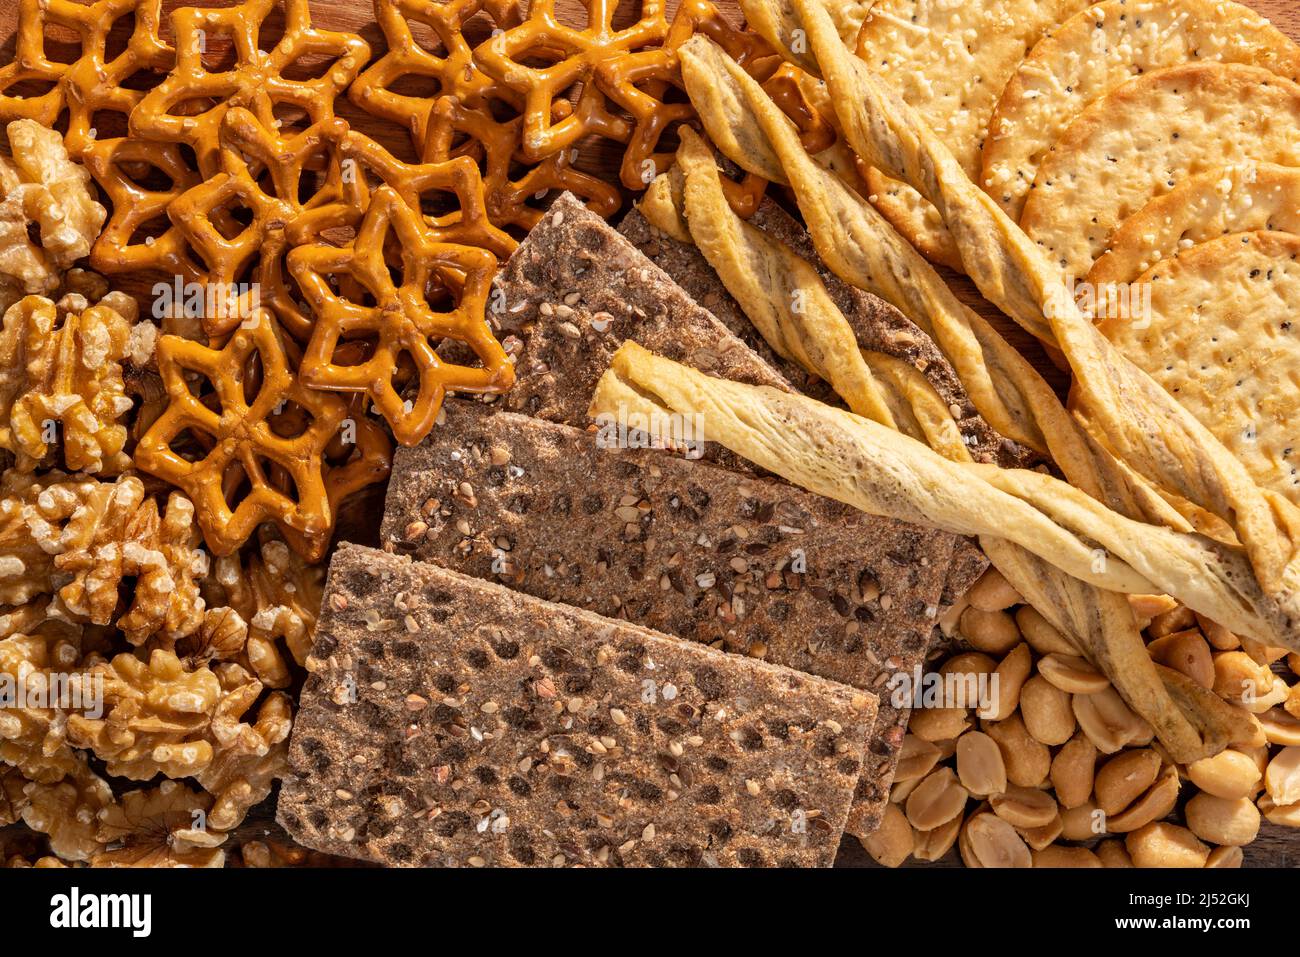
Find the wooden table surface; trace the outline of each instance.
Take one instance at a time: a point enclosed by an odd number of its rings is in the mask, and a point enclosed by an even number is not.
[[[371,44],[374,59],[385,49],[382,33],[376,25],[370,0],[311,0],[312,20],[321,27],[358,33]],[[1063,375],[1047,360],[1035,341],[985,302],[966,278],[948,273],[949,280],[959,295],[992,321],[1061,389],[1066,385]],[[1246,850],[1247,864],[1253,866],[1300,867],[1300,831],[1264,824],[1259,839]],[[342,98],[335,104],[338,113],[378,140],[403,159],[415,159],[404,129],[373,119]],[[1300,0],[1242,0],[1248,6],[1266,15],[1278,28],[1300,42]],[[617,182],[618,153],[615,144],[595,144],[585,149],[577,165]],[[15,0],[0,0],[0,63],[8,63],[13,57],[18,4]],[[875,866],[854,839],[846,839],[837,866],[846,867]],[[586,21],[586,0],[558,0],[557,9],[564,22],[581,23]],[[114,285],[143,296],[156,277],[123,277]],[[619,0],[619,19],[633,20],[640,0]],[[269,824],[270,808],[259,808],[247,825],[255,831]],[[713,1],[737,23],[741,18],[736,0]],[[961,866],[954,852],[936,866]],[[234,0],[218,0],[200,5],[222,7],[234,5]],[[165,12],[184,4],[175,0],[162,0]],[[675,10],[678,0],[669,0],[669,11]]]

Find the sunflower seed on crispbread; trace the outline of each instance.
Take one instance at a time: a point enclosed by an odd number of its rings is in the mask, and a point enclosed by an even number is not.
[[[316,665],[305,686],[290,748],[291,776],[281,790],[277,818],[296,840],[309,847],[391,865],[486,866],[829,866],[835,855],[875,712],[875,698],[859,690],[537,599],[444,569],[356,546],[343,546],[332,561],[315,648]]]

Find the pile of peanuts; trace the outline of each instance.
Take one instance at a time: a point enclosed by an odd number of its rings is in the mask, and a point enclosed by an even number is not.
[[[1179,671],[1251,715],[1256,730],[1253,739],[1186,766],[1172,763],[1147,721],[1131,711],[1112,686],[1039,612],[1029,606],[995,569],[990,569],[941,623],[945,636],[959,638],[961,647],[939,664],[939,675],[964,676],[948,686],[974,688],[981,675],[997,697],[987,700],[961,699],[913,711],[881,828],[861,843],[878,863],[895,868],[911,857],[928,862],[939,860],[955,846],[967,867],[1239,867],[1244,846],[1256,839],[1262,818],[1279,825],[1300,828],[1300,655],[1244,640],[1164,596],[1129,596],[1152,659]]]

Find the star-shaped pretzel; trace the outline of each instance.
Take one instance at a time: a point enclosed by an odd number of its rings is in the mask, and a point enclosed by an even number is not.
[[[486,208],[490,221],[498,226],[531,229],[542,217],[543,211],[529,203],[542,199],[552,190],[570,191],[585,201],[589,209],[601,216],[609,216],[622,205],[622,197],[616,186],[598,177],[573,168],[568,151],[562,151],[532,165],[520,164],[516,158],[523,122],[523,117],[500,121],[487,111],[468,109],[454,97],[442,97],[434,104],[423,154],[431,160],[445,160],[461,156],[472,158],[482,169]]]
[[[65,108],[70,115],[65,144],[74,157],[94,138],[94,116],[104,110],[127,114],[143,94],[120,85],[141,70],[167,70],[173,59],[172,51],[158,36],[160,0],[97,0],[89,4],[65,0],[19,0],[15,59],[0,69],[0,124],[19,118],[31,118],[52,129]],[[54,54],[48,48],[51,26],[77,35],[78,55]],[[109,33],[125,18],[134,17],[134,26],[125,46],[110,57]],[[25,84],[31,87],[49,86],[40,92],[25,96],[20,89]]]
[[[367,198],[373,187],[388,186],[398,193],[414,209],[422,212],[433,240],[489,249],[504,262],[519,244],[495,224],[488,210],[484,181],[475,162],[469,157],[449,157],[443,160],[412,164],[401,161],[376,141],[356,131],[350,131],[342,139],[340,151],[343,161],[355,164],[349,171],[354,183]],[[343,198],[355,208],[365,208],[354,197]]]
[[[246,0],[230,8],[182,7],[171,14],[176,41],[176,65],[164,80],[146,93],[129,118],[132,135],[156,141],[187,144],[195,151],[201,173],[209,177],[220,171],[220,131],[225,112],[232,107],[246,107],[266,128],[278,128],[284,121],[284,111],[293,111],[309,125],[332,119],[334,100],[353,81],[370,55],[364,39],[353,34],[320,30],[312,25],[307,0]],[[228,69],[212,72],[202,59],[212,36],[228,37],[233,47],[234,64]],[[285,12],[284,34],[271,51],[262,51],[258,45],[264,22],[280,6]],[[310,79],[289,79],[302,61],[329,57],[327,68],[311,65],[311,72],[320,74]],[[193,112],[195,104],[207,105]]]
[[[111,214],[91,252],[91,266],[101,273],[112,274],[153,271],[194,281],[201,275],[200,266],[189,257],[186,237],[167,219],[169,204],[200,181],[177,146],[125,138],[92,141],[83,152],[82,161],[106,194],[111,207]],[[233,220],[222,216],[223,228],[233,228]],[[161,185],[151,180],[165,180]]]
[[[437,96],[453,96],[475,110],[510,92],[476,67],[470,39],[464,32],[470,21],[486,12],[493,27],[504,28],[516,25],[519,19],[518,3],[511,0],[375,0],[375,17],[387,41],[387,53],[366,69],[348,89],[349,98],[368,112],[407,128],[417,149],[427,140],[430,111]],[[402,91],[413,77],[434,82],[432,93],[422,96]],[[425,26],[437,38],[441,49],[429,49],[419,38],[411,24]],[[510,96],[516,104],[523,102],[517,94]]]
[[[222,171],[185,191],[168,206],[167,215],[187,240],[193,258],[204,266],[203,280],[214,288],[235,291],[237,284],[256,280],[260,302],[272,308],[285,331],[303,340],[310,335],[312,319],[303,313],[285,279],[282,258],[291,247],[315,241],[323,230],[352,223],[358,215],[344,200],[343,171],[337,149],[347,131],[346,121],[331,117],[287,137],[263,126],[251,111],[232,106],[223,117],[220,152]],[[222,337],[247,316],[244,308],[238,306],[207,311],[202,320],[208,336]],[[230,224],[233,210],[246,210],[246,220]]]
[[[522,158],[533,163],[559,153],[591,134],[625,143],[633,130],[627,119],[611,110],[597,73],[601,65],[662,42],[668,31],[663,0],[644,0],[639,21],[622,31],[612,26],[618,0],[586,0],[588,14],[587,27],[580,29],[561,24],[555,13],[555,0],[535,0],[524,23],[489,39],[474,51],[479,67],[491,77],[524,97]],[[571,113],[556,120],[553,104],[578,83],[582,87]],[[548,65],[530,65],[538,61]]]
[[[337,397],[304,387],[295,376],[271,312],[260,309],[238,328],[220,351],[173,335],[160,338],[157,349],[158,366],[170,403],[137,445],[134,459],[137,467],[182,489],[195,504],[197,519],[210,549],[217,555],[228,555],[241,546],[262,522],[271,522],[301,543],[310,561],[319,558],[328,544],[334,519],[323,474],[325,454],[348,414],[347,404]],[[306,425],[292,434],[280,434],[271,421],[288,403],[305,410]],[[206,449],[191,460],[174,449],[188,434]],[[212,392],[196,394],[191,378],[207,380]],[[289,483],[272,482],[273,469],[289,477]]]
[[[318,244],[296,248],[289,253],[288,264],[317,320],[300,369],[300,380],[310,388],[366,393],[402,444],[415,445],[431,431],[447,390],[500,393],[513,385],[513,366],[488,326],[484,310],[497,259],[489,250],[434,241],[420,215],[390,187],[377,189],[353,242],[343,247]],[[434,349],[444,338],[466,343],[484,364],[479,369],[442,362]],[[340,342],[368,338],[374,350],[366,360],[348,365],[339,359]],[[415,397],[404,401],[395,382],[404,355],[414,367]],[[435,310],[429,297],[451,300],[448,311]]]

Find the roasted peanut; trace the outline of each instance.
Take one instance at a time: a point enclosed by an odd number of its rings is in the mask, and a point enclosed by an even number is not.
[[[1040,675],[1036,675],[1025,683],[1020,696],[1020,709],[1026,728],[1035,739],[1049,746],[1056,746],[1068,741],[1075,731],[1076,723],[1071,707],[1071,696],[1053,685]]]
[[[1193,627],[1197,624],[1195,614],[1185,606],[1180,605],[1173,609],[1154,616],[1147,630],[1151,637],[1157,638]]]
[[[1237,750],[1224,750],[1218,754],[1192,763],[1187,766],[1187,775],[1190,781],[1203,791],[1222,798],[1234,798],[1249,797],[1254,791],[1261,774],[1253,758]]]
[[[895,783],[918,780],[931,772],[941,758],[940,750],[932,743],[910,733],[904,737],[900,747],[898,760],[894,778]]]
[[[1214,692],[1226,700],[1256,714],[1262,713],[1277,702],[1260,705],[1271,696],[1276,677],[1266,668],[1259,665],[1244,652],[1240,651],[1218,653],[1214,659],[1215,675],[1213,685]]]
[[[1187,825],[1196,836],[1209,843],[1228,846],[1243,846],[1252,842],[1258,834],[1261,817],[1259,810],[1248,798],[1226,799],[1202,792],[1189,800],[1185,808]]]
[[[1209,849],[1187,828],[1165,822],[1159,822],[1146,825],[1129,834],[1125,840],[1125,845],[1134,865],[1140,868],[1155,867],[1185,867],[1200,868],[1204,866],[1209,855]]]
[[[1109,679],[1094,668],[1084,658],[1070,655],[1050,654],[1041,658],[1037,663],[1038,672],[1055,687],[1070,694],[1089,694],[1104,691],[1110,684]]]
[[[1057,805],[1050,793],[1040,790],[1010,785],[1005,793],[990,796],[989,802],[995,814],[1018,828],[1031,829],[1050,825],[1057,814]]]
[[[1214,687],[1215,671],[1214,662],[1209,645],[1199,631],[1192,629],[1177,632],[1154,640],[1148,644],[1147,650],[1152,660],[1182,673],[1204,688]]]
[[[1032,669],[1032,656],[1029,646],[1022,641],[1006,655],[998,665],[994,673],[995,684],[992,689],[996,691],[997,699],[992,713],[981,713],[980,717],[991,720],[1003,720],[1015,711],[1018,705],[1022,688]]]
[[[1283,709],[1293,717],[1300,718],[1300,681],[1290,687],[1286,701],[1283,704]]]
[[[1048,823],[1038,827],[1030,828],[1016,828],[1031,850],[1040,850],[1051,845],[1061,837],[1063,826],[1058,807],[1052,818]]]
[[[1206,868],[1225,869],[1242,868],[1244,860],[1244,855],[1241,847],[1229,846],[1214,848],[1210,853],[1205,865]]]
[[[1073,711],[1079,726],[1101,753],[1112,754],[1129,745],[1150,743],[1154,736],[1154,732],[1146,721],[1131,711],[1113,688],[1109,688],[1104,691],[1093,694],[1073,696],[1071,702]]]
[[[1032,853],[1033,868],[1100,868],[1104,866],[1095,853],[1087,848],[1056,845],[1050,845]]]
[[[1300,719],[1279,708],[1274,708],[1256,716],[1265,740],[1268,744],[1287,746],[1300,746]]]
[[[970,727],[970,718],[966,708],[920,708],[912,710],[908,727],[912,734],[931,743],[959,736]]]
[[[1169,596],[1163,595],[1145,595],[1129,594],[1128,599],[1131,608],[1138,623],[1139,630],[1145,630],[1156,616],[1175,610],[1178,606],[1178,602]]]
[[[1259,798],[1258,807],[1270,823],[1280,826],[1300,828],[1300,802],[1287,805],[1278,805],[1266,794]]]
[[[1023,598],[1019,593],[1003,576],[996,568],[990,567],[968,592],[967,597],[971,606],[985,612],[1001,611],[1012,606],[1023,603]]]
[[[859,838],[860,842],[869,855],[878,863],[886,867],[895,868],[904,863],[913,850],[913,831],[905,815],[895,804],[890,803],[886,805],[881,823],[877,829],[869,835]]]
[[[1051,754],[1048,748],[1029,734],[1018,711],[1003,721],[984,723],[983,729],[998,745],[1001,750],[1009,782],[1024,787],[1037,787],[1046,780],[1051,767]]]
[[[987,690],[990,684],[988,677],[993,674],[998,666],[994,659],[980,652],[969,652],[956,655],[942,664],[938,670],[944,678],[945,698],[944,705],[969,709],[983,707],[987,702],[981,700],[981,686]]]
[[[1099,843],[1095,849],[1096,854],[1106,868],[1134,868],[1134,863],[1124,843],[1117,839],[1108,839]]]
[[[958,837],[963,821],[963,816],[959,813],[946,823],[930,831],[915,831],[913,837],[913,855],[920,861],[933,862],[941,859],[954,845]]]
[[[909,719],[908,732],[915,737],[938,747],[939,742],[959,736],[972,725],[972,715],[967,709],[958,707],[921,706],[913,708]]]
[[[960,622],[960,633],[974,649],[998,656],[1004,655],[1021,640],[1020,633],[1015,621],[1006,611],[983,611],[972,606],[967,608],[962,614]]]
[[[1154,784],[1123,811],[1106,819],[1107,830],[1116,833],[1126,833],[1166,816],[1175,808],[1180,788],[1180,781],[1176,767],[1167,764],[1161,771]]]
[[[1241,649],[1255,662],[1263,667],[1270,667],[1275,662],[1280,660],[1288,654],[1288,650],[1283,647],[1267,645],[1246,636],[1241,636]]]
[[[959,848],[968,867],[1002,868],[1007,867],[1027,868],[1032,866],[1032,858],[1030,850],[1021,837],[1010,824],[991,813],[979,813],[968,819],[962,830]]]
[[[1007,773],[1001,750],[990,735],[977,731],[970,731],[960,737],[956,745],[956,763],[958,776],[963,786],[974,796],[983,797],[1004,791],[1007,786]]]
[[[1034,651],[1041,655],[1056,654],[1076,656],[1080,653],[1075,646],[1039,612],[1031,606],[1025,604],[1015,611],[1015,621],[1024,637]]]
[[[1224,627],[1201,615],[1195,615],[1196,622],[1209,644],[1217,651],[1231,651],[1241,646],[1238,637]]]
[[[1074,808],[1087,802],[1093,791],[1097,749],[1085,735],[1079,733],[1064,744],[1052,761],[1050,772],[1051,780],[1059,802],[1066,808]]]
[[[1091,800],[1071,808],[1060,811],[1062,826],[1061,836],[1067,840],[1076,841],[1085,841],[1105,832],[1105,817]]]
[[[1269,762],[1264,777],[1266,790],[1270,798],[1278,805],[1287,805],[1300,802],[1300,747],[1290,746],[1281,749]]]
[[[1096,772],[1095,793],[1097,804],[1108,817],[1118,814],[1130,806],[1155,783],[1162,765],[1159,755],[1151,749],[1140,749],[1121,752],[1111,758]]]
[[[922,831],[930,831],[946,823],[963,811],[969,795],[950,767],[939,767],[922,780],[909,795],[905,803],[906,817],[914,829]]]

